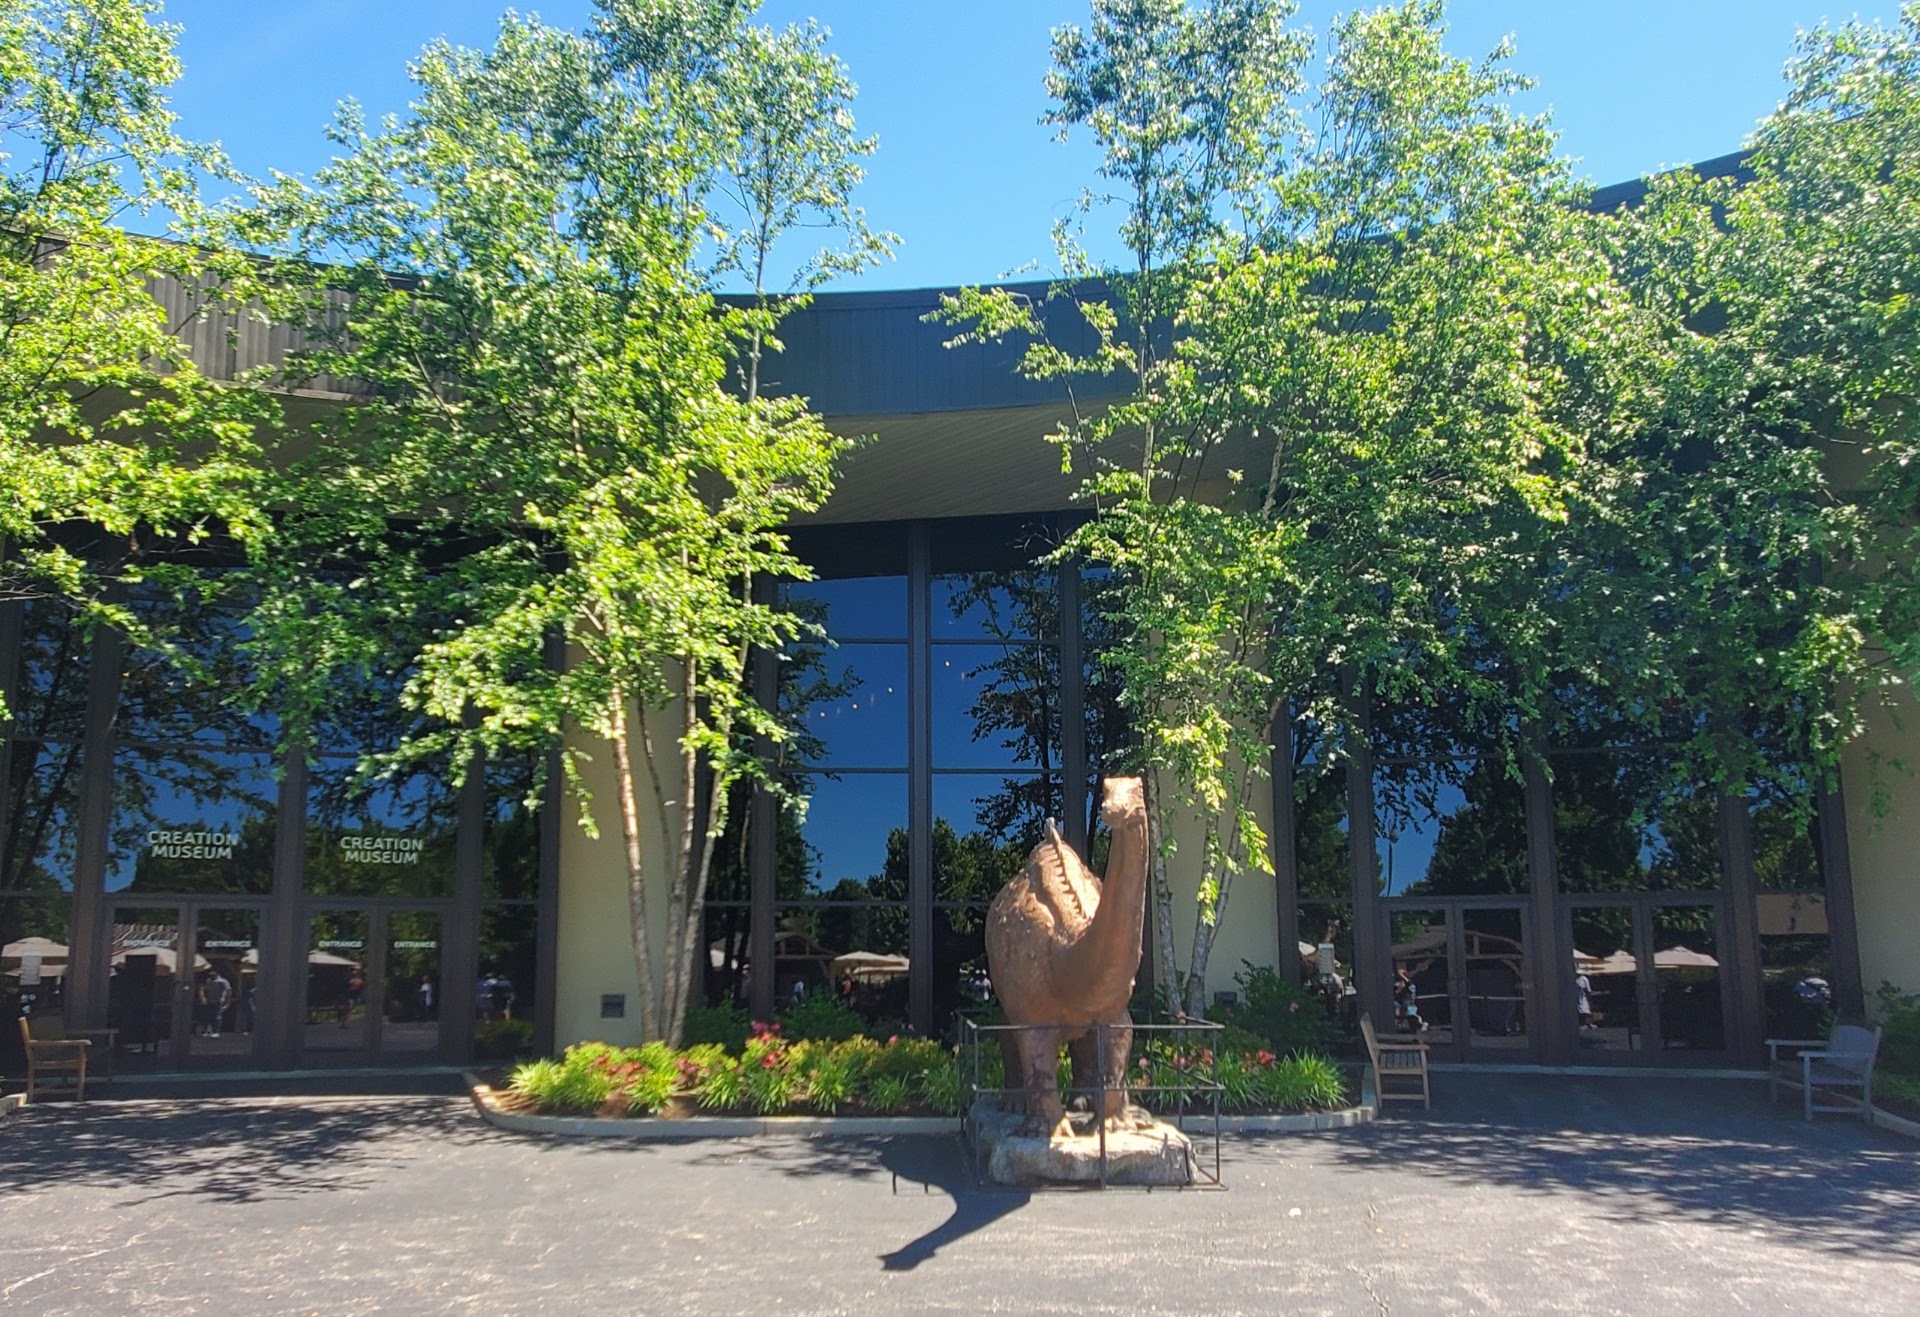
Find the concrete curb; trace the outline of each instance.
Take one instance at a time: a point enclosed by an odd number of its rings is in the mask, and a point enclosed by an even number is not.
[[[4,1121],[18,1109],[26,1105],[23,1095],[16,1094],[12,1095],[0,1096],[0,1121]]]
[[[489,1124],[512,1132],[553,1136],[622,1138],[640,1141],[675,1141],[754,1138],[763,1136],[852,1137],[942,1135],[958,1132],[959,1119],[947,1117],[795,1116],[765,1117],[696,1117],[683,1119],[575,1117],[515,1114],[496,1110],[484,1098],[493,1090],[470,1073],[465,1076],[476,1112]],[[1290,1115],[1222,1115],[1219,1126],[1221,1134],[1278,1132],[1301,1133],[1347,1128],[1374,1121],[1376,1108],[1363,1088],[1363,1105],[1339,1111]],[[1206,1123],[1203,1118],[1188,1125]]]
[[[1909,1138],[1920,1139],[1920,1123],[1885,1111],[1873,1105],[1870,1109],[1870,1121],[1873,1126]]]

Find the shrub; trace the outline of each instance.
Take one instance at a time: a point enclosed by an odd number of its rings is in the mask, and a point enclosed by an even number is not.
[[[941,1062],[922,1074],[919,1085],[920,1095],[929,1108],[940,1114],[957,1115],[965,1106],[968,1094],[956,1060],[951,1054],[943,1054]]]
[[[1259,1071],[1258,1097],[1261,1105],[1285,1112],[1336,1109],[1346,1104],[1346,1085],[1339,1067],[1326,1057],[1310,1054],[1300,1054],[1280,1060]]]
[[[930,1040],[893,1038],[870,1058],[868,1074],[875,1077],[896,1078],[913,1081],[940,1064],[947,1054],[939,1044]]]
[[[551,1059],[540,1059],[518,1065],[512,1072],[509,1083],[510,1090],[527,1098],[544,1108],[555,1106],[553,1098],[559,1087],[563,1071],[559,1062]]]
[[[1904,994],[1889,982],[1883,981],[1877,993],[1878,1013],[1884,1031],[1879,1062],[1888,1072],[1920,1078],[1920,994]]]
[[[905,1108],[911,1091],[910,1081],[904,1077],[881,1075],[871,1079],[866,1090],[867,1104],[877,1112],[896,1112]]]
[[[677,1067],[670,1061],[665,1065],[643,1067],[627,1084],[623,1091],[630,1110],[652,1115],[662,1109],[674,1094],[678,1083]]]
[[[742,1082],[747,1103],[759,1114],[770,1115],[780,1112],[793,1103],[801,1084],[801,1076],[789,1046],[774,1033],[764,1033],[748,1040],[741,1062]]]
[[[855,1082],[851,1067],[851,1058],[839,1048],[815,1049],[806,1077],[809,1099],[813,1106],[830,1115],[853,1096],[855,1089]]]
[[[477,1060],[504,1060],[527,1055],[531,1051],[534,1032],[533,1022],[522,1018],[479,1023],[475,1028],[474,1050]]]
[[[814,994],[790,1005],[779,1013],[779,1021],[784,1035],[796,1041],[820,1040],[844,1041],[861,1033],[864,1023],[862,1017],[849,1007],[824,994]]]
[[[722,1056],[705,1074],[697,1095],[701,1107],[712,1110],[724,1110],[738,1107],[743,1102],[746,1090],[745,1083],[744,1063],[738,1058]]]
[[[1222,1021],[1257,1038],[1262,1046],[1280,1056],[1300,1052],[1330,1053],[1347,1043],[1346,1031],[1330,1017],[1320,999],[1300,988],[1284,982],[1273,970],[1245,963],[1235,979],[1241,991],[1240,1003],[1222,1012]]]
[[[688,1047],[718,1045],[736,1056],[743,1049],[750,1030],[750,1020],[746,1008],[729,1000],[718,1005],[696,1005],[688,1007],[681,1036]]]

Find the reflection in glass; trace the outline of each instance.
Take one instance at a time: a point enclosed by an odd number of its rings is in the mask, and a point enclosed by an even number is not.
[[[40,744],[28,741],[13,741],[0,746],[0,752],[9,758],[4,813],[0,815],[0,901],[11,896],[48,896],[73,889],[76,835],[75,820],[81,783],[81,748],[78,743]]]
[[[114,907],[109,944],[108,1027],[118,1030],[117,1046],[136,1063],[169,1064],[178,1061],[175,1001],[190,1002],[195,988],[193,966],[180,972],[180,911],[171,907]]]
[[[1771,781],[1756,786],[1749,798],[1755,886],[1762,890],[1815,892],[1825,887],[1818,837],[1818,828],[1813,793],[1804,783]]]
[[[1375,780],[1381,890],[1388,896],[1442,894],[1521,894],[1530,891],[1523,787],[1499,760],[1486,760],[1382,767]]]
[[[1526,1005],[1528,967],[1523,914],[1515,908],[1465,908],[1459,911],[1463,945],[1463,981],[1468,1046],[1476,1048],[1524,1051],[1528,1045],[1529,1020]]]
[[[932,844],[935,901],[990,901],[1024,863],[1029,852],[1043,838],[1044,819],[1061,817],[1060,779],[1033,775],[1005,776],[935,774],[932,780],[934,816]]]
[[[531,905],[490,905],[483,908],[479,933],[479,977],[475,984],[474,1003],[475,1016],[474,1049],[480,1059],[509,1059],[531,1053],[538,984],[538,909]]]
[[[195,932],[196,959],[191,1052],[194,1059],[231,1062],[251,1055],[256,1026],[261,962],[259,937],[260,915],[256,909],[200,909]]]
[[[364,911],[316,911],[309,924],[305,999],[304,1044],[307,1053],[363,1053],[368,1045],[368,1005],[367,1001],[370,930],[370,916]]]
[[[384,1054],[433,1055],[438,1049],[442,979],[441,970],[442,916],[431,911],[394,911],[387,916],[385,977],[380,1048]],[[495,1001],[502,997],[496,977]],[[511,1018],[512,1004],[508,1004],[505,1018]]]
[[[706,953],[704,987],[706,1004],[717,1005],[730,1002],[744,1007],[748,1004],[752,986],[751,947],[751,912],[748,906],[740,904],[709,905],[704,912]]]
[[[79,739],[84,733],[90,644],[62,600],[33,600],[17,605],[20,630],[18,657],[8,701],[15,720],[7,730],[9,737],[44,739]]]
[[[1641,1016],[1633,911],[1629,905],[1576,907],[1570,911],[1574,962],[1570,979],[1575,1008],[1578,1047],[1585,1051],[1636,1052],[1645,1048],[1645,1031]]]
[[[58,1013],[64,1010],[67,972],[71,945],[69,926],[71,898],[63,893],[24,899],[0,898],[0,1022],[35,1013]]]
[[[1722,970],[1717,954],[1717,916],[1711,906],[1653,906],[1652,930],[1661,1042],[1665,1050],[1720,1051],[1725,1047]]]
[[[1347,812],[1347,786],[1344,768],[1318,774],[1308,765],[1306,777],[1297,775],[1294,784],[1295,812],[1295,851],[1298,869],[1298,892],[1303,899],[1344,901],[1350,898],[1351,874]],[[1309,936],[1306,926],[1302,925],[1302,938]]]
[[[805,815],[792,803],[783,809],[776,839],[776,894],[780,899],[905,900],[907,893],[907,782],[905,774],[815,775],[799,779]]]
[[[1760,949],[1767,1037],[1785,1039],[1813,1039],[1826,1037],[1834,1020],[1833,966],[1830,941],[1821,918],[1819,931],[1784,932],[1772,931],[1764,904],[1760,922]]]
[[[279,788],[274,761],[267,756],[208,750],[150,751],[122,747],[115,755],[114,810],[110,827],[106,882],[109,891],[215,894],[263,894],[271,891]]]
[[[447,895],[452,888],[458,826],[458,796],[443,771],[426,765],[409,767],[401,777],[369,781],[356,776],[349,765],[335,760],[315,768],[309,790],[305,856],[305,890],[312,895],[401,895],[425,897]]]
[[[905,905],[826,906],[781,909],[776,916],[774,983],[777,1002],[783,1005],[827,991],[859,1013],[875,1037],[908,1032],[908,917]]]
[[[1454,1040],[1449,925],[1446,910],[1393,910],[1389,914],[1390,946],[1395,1033],[1422,1035],[1436,1050],[1450,1047]]]
[[[932,649],[932,756],[935,769],[1027,767],[1056,772],[1062,765],[1062,707],[1059,684],[1059,647],[1023,643],[1007,645],[942,645]]]
[[[1711,890],[1720,884],[1718,801],[1711,792],[1696,788],[1677,788],[1665,782],[1659,765],[1646,756],[1601,753],[1559,756],[1551,760],[1558,874],[1561,891],[1587,893],[1645,890]]]
[[[905,576],[881,576],[785,583],[780,590],[783,607],[824,628],[826,634],[839,638],[905,641],[907,633],[907,585]]]
[[[535,763],[529,754],[488,759],[485,770],[487,804],[484,821],[482,862],[483,890],[486,899],[537,899],[539,886],[539,817],[537,808],[526,803],[535,779]]]
[[[1352,903],[1345,901],[1303,901],[1297,906],[1302,984],[1326,995],[1336,1008],[1343,1009],[1349,992],[1355,954]],[[1329,942],[1334,949],[1330,983],[1319,961],[1319,946]]]
[[[1027,569],[988,571],[935,576],[932,581],[931,634],[934,640],[970,640],[1057,639],[1060,627],[1058,575],[1050,569]]]
[[[785,764],[889,768],[906,766],[908,714],[907,652],[904,645],[885,644],[811,645],[792,645],[782,659],[779,684],[781,720],[789,733],[778,758]]]
[[[261,748],[271,747],[278,727],[271,715],[249,712],[243,707],[254,680],[244,645],[250,633],[241,612],[191,595],[183,599],[135,598],[131,608],[167,644],[166,652],[129,646],[123,672],[115,730],[121,741],[192,742]]]
[[[956,1018],[970,1016],[986,1021],[995,1009],[985,947],[986,904],[936,908],[934,916],[933,996],[933,1022],[936,1036],[947,1037],[954,1032]]]

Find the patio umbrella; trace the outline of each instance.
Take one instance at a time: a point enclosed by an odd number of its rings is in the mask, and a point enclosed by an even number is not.
[[[43,966],[58,962],[65,962],[69,957],[69,947],[41,936],[30,936],[0,947],[0,959],[15,960],[21,959],[30,954],[39,954]]]
[[[1676,946],[1669,949],[1656,952],[1654,962],[1656,969],[1695,968],[1718,968],[1719,962],[1713,957],[1682,946]]]
[[[892,977],[908,973],[910,964],[908,957],[862,951],[854,951],[835,957],[832,962],[832,970],[835,976],[848,972],[857,978],[877,978]]]

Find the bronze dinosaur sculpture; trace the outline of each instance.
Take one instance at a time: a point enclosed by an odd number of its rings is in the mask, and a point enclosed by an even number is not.
[[[1059,1138],[1074,1134],[1058,1093],[1059,1048],[1067,1044],[1076,1087],[1093,1088],[1095,1075],[1103,1070],[1107,1090],[1100,1115],[1110,1131],[1150,1125],[1148,1114],[1127,1103],[1126,1073],[1131,1037],[1129,1004],[1142,956],[1149,839],[1143,784],[1139,778],[1107,779],[1100,815],[1112,832],[1105,884],[1094,876],[1049,819],[1047,836],[990,906],[985,933],[991,981],[1009,1023],[1029,1027],[1006,1036],[1007,1088],[1023,1090],[1027,1132]],[[1095,1024],[1107,1026],[1103,1066],[1096,1058]]]

